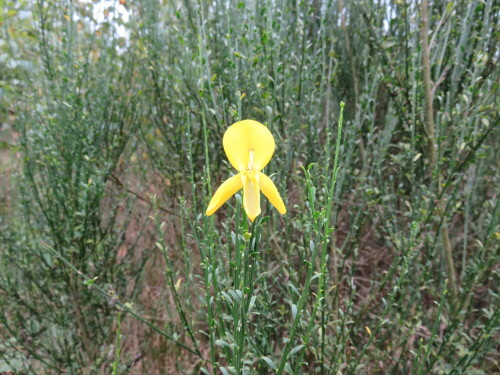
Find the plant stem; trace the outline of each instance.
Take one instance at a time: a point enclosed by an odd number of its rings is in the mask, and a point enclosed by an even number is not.
[[[421,34],[422,42],[422,60],[424,75],[424,80],[426,107],[426,132],[429,143],[429,147],[430,161],[432,170],[436,175],[436,185],[437,196],[440,196],[442,191],[442,177],[438,159],[437,142],[435,133],[434,112],[433,105],[434,95],[433,84],[431,80],[431,73],[430,52],[428,44],[428,36],[429,32],[428,19],[428,0],[422,0],[421,6],[422,20]],[[437,201],[436,211],[442,222],[440,230],[440,234],[443,245],[448,277],[453,298],[454,301],[457,296],[458,292],[451,242],[449,236],[448,228],[445,216],[445,207],[444,194]]]
[[[343,118],[343,114],[345,103],[341,101],[340,106],[340,111],[336,141],[336,146],[334,159],[334,163],[328,194],[324,227],[321,261],[321,274],[319,282],[320,289],[318,295],[318,299],[317,303],[321,303],[321,373],[324,374],[324,361],[325,339],[326,322],[325,303],[325,291],[327,287],[327,256],[329,243],[331,243],[333,251],[336,252],[335,244],[333,238],[331,238],[333,231],[330,227],[331,217],[338,174],[338,167],[342,134]],[[333,267],[337,267],[335,263]]]
[[[115,359],[113,363],[112,372],[113,375],[117,375],[118,366],[120,358],[120,354],[121,350],[120,351],[121,341],[121,312],[119,311],[117,315],[117,328],[115,344]]]
[[[146,320],[133,310],[129,304],[120,302],[115,295],[112,296],[102,288],[98,286],[94,283],[94,280],[80,271],[70,262],[49,245],[42,241],[42,243],[46,248],[81,278],[88,283],[88,287],[98,292],[102,296],[106,298],[114,298],[114,303],[123,310],[127,312],[156,332],[174,342],[175,344],[191,353],[196,355],[202,358],[200,353],[174,338],[173,336],[162,330]]]

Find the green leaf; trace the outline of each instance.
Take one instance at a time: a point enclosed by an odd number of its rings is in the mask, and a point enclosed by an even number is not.
[[[277,368],[277,367],[273,361],[269,358],[265,356],[262,356],[261,359],[264,360],[271,369],[276,370]]]
[[[220,347],[225,347],[223,346],[230,347],[229,342],[228,344],[225,340],[221,339],[217,339],[215,342],[215,346],[216,345]]]
[[[94,278],[87,280],[83,281],[83,284],[87,286],[89,286],[93,285],[98,278],[99,277],[94,277]]]
[[[296,353],[300,350],[306,346],[302,344],[295,346],[290,352],[290,356],[294,355]]]

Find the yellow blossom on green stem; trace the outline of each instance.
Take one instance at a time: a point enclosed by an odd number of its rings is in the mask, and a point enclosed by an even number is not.
[[[256,121],[250,120],[243,120],[234,124],[227,129],[223,138],[223,147],[230,163],[239,173],[225,181],[216,191],[207,208],[206,215],[212,215],[232,196],[243,188],[243,205],[248,217],[253,221],[261,213],[260,202],[260,191],[264,194],[278,211],[282,214],[286,214],[286,209],[282,199],[276,187],[270,178],[260,171],[268,164],[275,150],[275,141],[267,127]]]

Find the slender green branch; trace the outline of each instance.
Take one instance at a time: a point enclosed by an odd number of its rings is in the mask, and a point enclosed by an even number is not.
[[[436,187],[437,195],[440,195],[442,188],[442,175],[440,169],[439,157],[438,153],[434,117],[434,106],[433,85],[431,79],[431,74],[430,51],[428,43],[429,26],[428,13],[428,0],[422,0],[421,6],[422,20],[421,34],[422,42],[422,61],[424,73],[424,79],[426,106],[426,131],[429,144],[429,149],[430,161],[433,173],[436,175]],[[443,222],[440,228],[440,233],[443,244],[448,276],[450,284],[450,288],[454,299],[458,296],[458,290],[453,255],[453,251],[449,235],[447,223],[445,219],[445,204],[444,197],[441,197],[437,203],[436,211],[439,217]]]
[[[171,335],[157,327],[143,318],[136,312],[133,309],[130,303],[122,303],[115,294],[111,294],[107,291],[100,287],[95,283],[95,279],[91,278],[80,271],[70,262],[66,259],[58,252],[48,244],[42,241],[42,244],[54,255],[79,276],[90,289],[95,291],[105,298],[112,301],[114,305],[127,312],[157,333],[165,337],[173,342],[181,348],[200,357],[201,359],[201,354],[176,339]]]

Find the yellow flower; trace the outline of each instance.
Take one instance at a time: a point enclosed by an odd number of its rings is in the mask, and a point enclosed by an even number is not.
[[[261,213],[260,202],[260,190],[281,214],[286,214],[286,209],[277,189],[271,179],[260,171],[268,164],[274,152],[275,144],[272,134],[265,126],[256,121],[250,120],[242,120],[229,127],[223,136],[223,146],[229,161],[233,167],[240,172],[236,175],[231,177],[222,184],[215,193],[208,206],[206,213],[209,216],[216,212],[229,198],[243,188],[243,205],[248,217],[253,221]]]

